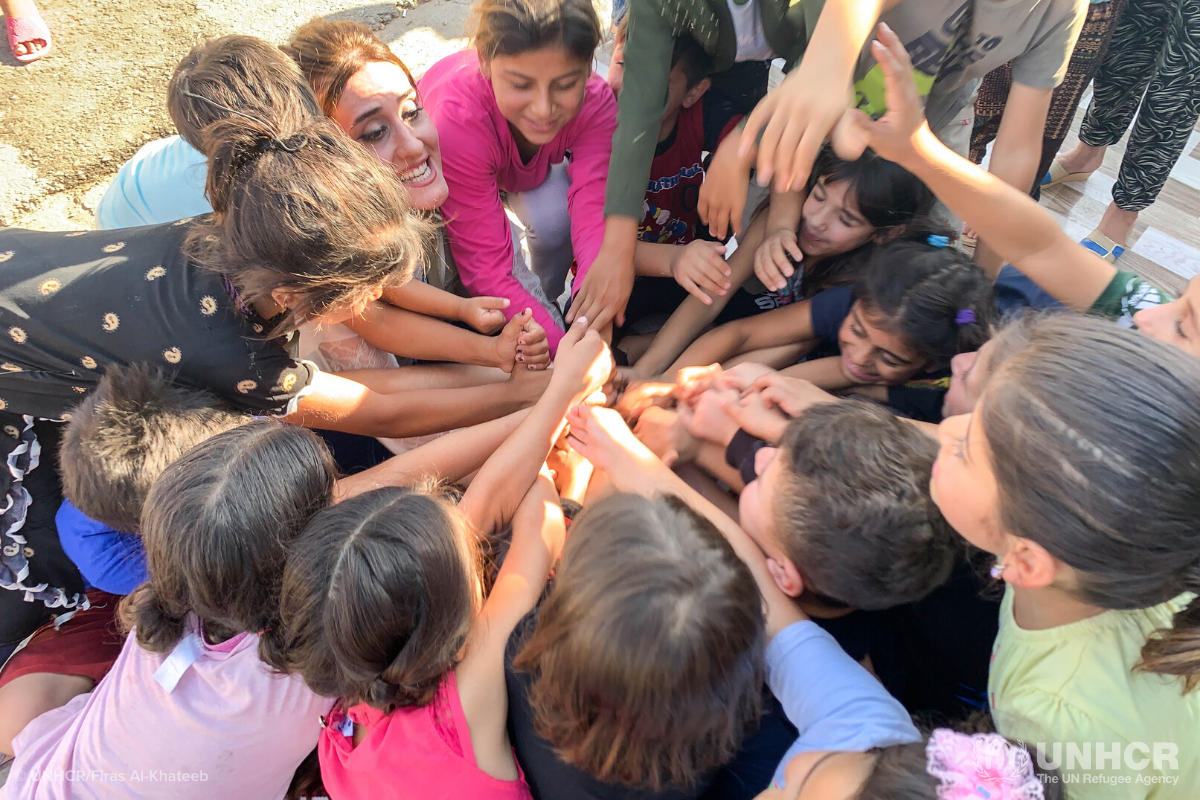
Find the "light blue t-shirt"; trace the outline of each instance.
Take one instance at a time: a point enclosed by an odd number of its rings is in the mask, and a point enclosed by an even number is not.
[[[789,761],[799,753],[810,751],[835,751],[864,752],[872,748],[919,741],[921,736],[904,707],[870,673],[847,654],[830,634],[811,621],[801,621],[791,625],[775,636],[766,649],[767,682],[789,719],[799,732],[799,737],[787,751],[774,776],[774,785],[784,786],[784,770]]]
[[[148,143],[120,168],[98,205],[96,216],[97,229],[115,229],[164,223],[209,213],[213,210],[204,194],[207,171],[207,158],[178,135]]]

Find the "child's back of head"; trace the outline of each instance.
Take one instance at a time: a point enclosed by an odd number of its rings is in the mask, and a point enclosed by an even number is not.
[[[64,497],[86,515],[118,531],[139,533],[142,508],[152,485],[165,468],[198,443],[251,420],[250,416],[228,408],[209,392],[178,385],[167,373],[144,364],[127,367],[109,365],[96,390],[73,411],[62,438],[60,461]]]
[[[1032,315],[1005,328],[996,344],[1005,353],[1009,338],[1024,344],[994,366],[976,409],[998,491],[998,520],[1006,534],[1031,540],[1074,571],[1072,592],[1087,604],[1109,609],[1148,608],[1190,592],[1200,593],[1200,458],[1200,361],[1183,350],[1100,319],[1071,314]],[[1144,670],[1183,676],[1189,689],[1200,683],[1200,599],[1175,615],[1174,627],[1150,639],[1142,652]]]
[[[764,621],[760,596],[749,570],[714,526],[675,498],[617,494],[586,508],[573,524],[551,594],[540,607],[536,628],[513,663],[534,676],[529,694],[536,731],[568,763],[606,781],[657,788],[692,783],[700,773],[730,761],[762,709]]]
[[[152,652],[168,653],[185,633],[189,615],[196,615],[210,641],[219,642],[243,632],[260,633],[277,628],[279,589],[287,548],[311,516],[331,501],[336,469],[326,445],[308,429],[259,419],[210,438],[167,467],[149,492],[141,523],[151,580],[124,601],[121,616],[128,627],[135,627],[139,645]],[[259,645],[266,656],[268,636]]]
[[[443,678],[457,666],[475,612],[480,605],[479,556],[476,540],[456,508],[440,496],[404,488],[383,488],[351,498],[316,515],[303,531],[289,555],[281,592],[282,651],[279,666],[302,676],[313,691],[326,696],[341,696],[351,704],[363,702],[388,714],[397,707],[418,706],[431,702]]]
[[[299,119],[320,116],[321,110],[311,89],[295,62],[276,46],[255,37],[233,35],[210,40],[192,49],[177,66],[168,84],[168,111],[181,137],[198,150],[207,154],[201,132],[214,122],[245,115],[263,120],[290,120],[293,126]]]
[[[914,426],[875,405],[860,400],[815,405],[790,423],[775,456],[782,460],[781,477],[772,497],[776,541],[803,577],[805,588],[822,599],[866,610],[884,609],[922,598],[948,578],[962,550],[957,538],[935,505],[929,491],[930,473],[938,450],[936,442]]]

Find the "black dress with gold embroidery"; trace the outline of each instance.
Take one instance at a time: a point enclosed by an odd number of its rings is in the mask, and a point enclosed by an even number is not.
[[[30,625],[54,611],[86,607],[81,578],[61,550],[52,518],[59,499],[56,472],[58,425],[46,420],[62,420],[97,384],[108,364],[151,363],[174,373],[177,381],[218,394],[236,407],[258,414],[285,415],[311,382],[316,368],[291,356],[284,341],[265,338],[270,324],[242,305],[223,276],[198,268],[181,253],[189,221],[113,231],[47,233],[13,229],[0,230],[0,459],[0,579],[0,611],[0,645],[24,638]]]

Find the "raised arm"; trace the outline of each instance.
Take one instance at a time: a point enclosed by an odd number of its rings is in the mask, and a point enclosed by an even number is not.
[[[836,141],[840,156],[852,157],[866,145],[915,174],[1005,260],[1015,266],[1061,303],[1079,312],[1087,312],[1115,277],[1117,269],[1066,236],[1048,213],[1041,209],[1030,197],[949,150],[937,140],[926,123],[911,72],[911,62],[901,41],[883,24],[871,49],[885,75],[889,111],[875,122],[860,112],[851,110],[852,124],[845,127],[843,139]]]
[[[489,458],[470,485],[459,506],[481,535],[489,532],[511,517],[516,507],[533,481],[562,430],[567,410],[604,385],[614,369],[611,352],[595,331],[586,331],[587,320],[581,317],[562,340],[558,359],[545,392],[517,429]]]

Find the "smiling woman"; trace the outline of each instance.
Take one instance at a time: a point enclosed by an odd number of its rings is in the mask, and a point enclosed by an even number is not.
[[[465,287],[473,294],[495,295],[510,300],[506,317],[530,306],[554,350],[562,334],[563,311],[553,302],[565,289],[573,262],[576,270],[570,282],[573,297],[601,248],[604,235],[603,196],[617,111],[611,90],[589,67],[600,36],[600,22],[589,0],[480,0],[475,9],[474,48],[448,57],[434,65],[419,83],[419,91],[442,135],[443,169],[450,193],[444,207],[451,249]],[[504,210],[506,203],[525,225],[531,263],[527,265]]]

